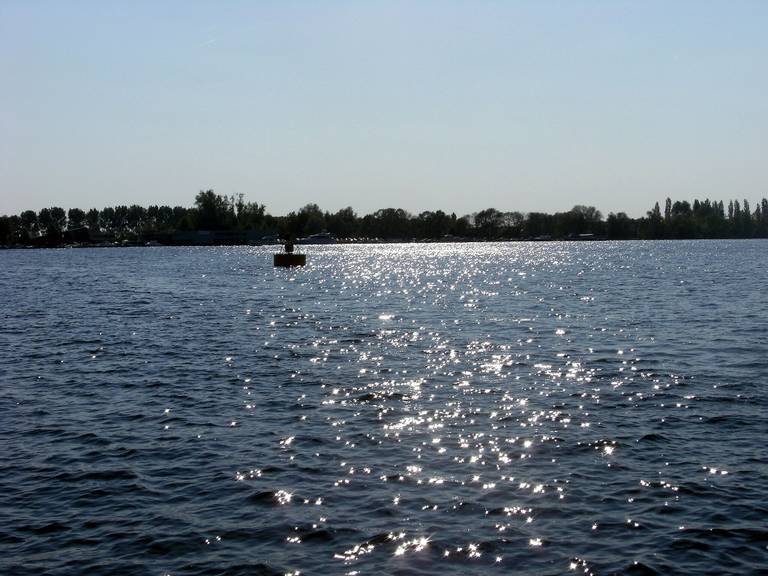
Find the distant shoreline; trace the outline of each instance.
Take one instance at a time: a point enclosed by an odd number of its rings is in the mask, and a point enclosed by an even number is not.
[[[53,207],[12,216],[0,216],[0,245],[26,247],[49,247],[83,245],[90,247],[158,244],[163,245],[261,245],[305,238],[317,243],[455,242],[571,240],[575,241],[755,238],[768,238],[768,199],[763,199],[752,208],[747,200],[723,202],[719,200],[665,201],[663,210],[658,201],[644,217],[631,218],[624,212],[611,213],[606,217],[594,206],[576,205],[565,213],[505,212],[490,208],[462,216],[437,210],[412,214],[400,208],[385,208],[360,217],[350,206],[334,213],[322,211],[317,204],[309,204],[285,216],[272,216],[263,204],[245,201],[243,196],[223,196],[209,190],[198,192],[192,208],[161,206],[120,206],[85,210]]]

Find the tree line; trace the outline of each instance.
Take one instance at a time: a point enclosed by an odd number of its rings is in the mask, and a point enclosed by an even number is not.
[[[328,232],[339,239],[360,240],[430,240],[453,239],[481,240],[530,239],[580,239],[593,238],[618,239],[768,238],[768,200],[764,199],[752,209],[747,200],[731,200],[726,207],[722,201],[696,200],[692,202],[666,200],[663,213],[658,202],[644,217],[632,218],[623,212],[609,214],[606,219],[595,207],[577,205],[568,211],[551,214],[539,212],[505,212],[490,208],[461,217],[438,210],[412,214],[399,208],[385,208],[360,217],[350,206],[333,213],[321,210],[317,204],[309,204],[284,216],[274,216],[267,213],[264,204],[245,201],[243,195],[227,196],[208,190],[197,193],[193,207],[123,205],[85,211],[78,208],[49,207],[39,211],[27,210],[17,215],[0,217],[0,245],[56,245],[71,242],[159,240],[164,243],[179,243],[180,233],[199,231],[230,232],[229,238],[241,238],[235,233],[249,231],[250,238],[264,236],[299,238],[321,232]]]

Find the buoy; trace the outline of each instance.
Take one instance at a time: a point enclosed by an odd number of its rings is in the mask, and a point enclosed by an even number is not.
[[[306,254],[299,254],[284,252],[274,254],[274,267],[283,267],[304,266],[306,263]]]

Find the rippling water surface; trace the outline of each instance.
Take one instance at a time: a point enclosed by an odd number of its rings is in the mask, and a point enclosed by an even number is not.
[[[0,252],[0,574],[633,574],[764,573],[768,567],[768,404],[765,387],[768,380],[768,243],[758,241],[551,243],[311,247],[306,269],[273,270],[270,249],[245,247],[14,251]]]

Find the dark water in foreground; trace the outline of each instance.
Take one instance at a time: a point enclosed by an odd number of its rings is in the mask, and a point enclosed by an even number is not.
[[[756,574],[768,571],[768,394],[768,242],[700,242],[429,245],[313,248],[306,270],[274,270],[266,248],[169,248],[0,252],[0,573],[5,574],[569,574]]]

